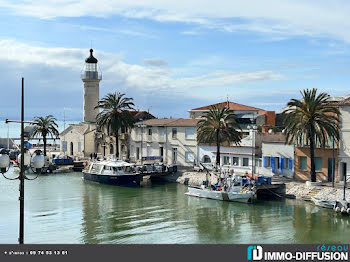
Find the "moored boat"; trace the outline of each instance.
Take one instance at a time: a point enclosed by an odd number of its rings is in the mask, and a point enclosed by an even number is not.
[[[336,203],[336,201],[331,201],[325,200],[314,198],[311,199],[316,206],[318,206],[326,208],[333,209]]]
[[[253,202],[252,201],[254,195],[253,191],[242,192],[242,188],[239,186],[232,187],[227,191],[218,191],[202,186],[201,188],[195,187],[188,187],[188,192],[185,193],[186,195],[198,197],[225,201],[229,201],[247,203]]]
[[[92,162],[83,170],[83,176],[85,180],[96,182],[104,184],[121,185],[135,185],[139,184],[140,180],[140,175],[136,171],[134,165],[121,160],[106,160],[102,161],[98,161]]]

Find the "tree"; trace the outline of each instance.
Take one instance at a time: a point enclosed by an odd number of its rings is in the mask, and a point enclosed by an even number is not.
[[[132,127],[134,123],[134,118],[129,110],[134,110],[134,106],[133,99],[124,97],[126,95],[118,92],[114,93],[110,93],[100,100],[96,108],[103,109],[97,116],[97,125],[102,128],[105,127],[109,135],[110,131],[114,134],[116,141],[116,157],[119,158],[119,131],[122,127],[126,129]]]
[[[311,181],[316,183],[316,176],[314,154],[315,146],[318,145],[322,147],[326,146],[330,137],[337,141],[339,140],[339,119],[340,113],[338,108],[334,102],[330,100],[330,96],[326,93],[321,93],[317,94],[317,88],[312,89],[307,89],[300,92],[302,96],[301,100],[295,99],[291,99],[287,105],[288,109],[284,112],[285,116],[285,126],[286,142],[289,143],[295,142],[297,144],[302,144],[305,142],[309,145],[310,149],[311,167]]]
[[[237,122],[236,116],[233,111],[225,107],[220,108],[216,106],[212,106],[209,111],[205,113],[202,120],[198,121],[197,134],[197,140],[202,143],[216,143],[217,150],[216,159],[216,165],[219,166],[220,164],[220,149],[221,143],[226,142],[232,142],[238,145],[242,138],[241,128]]]
[[[33,137],[40,136],[43,138],[44,148],[44,154],[46,157],[46,154],[47,136],[49,136],[57,138],[59,135],[59,131],[57,130],[58,126],[56,122],[58,120],[52,115],[48,115],[44,117],[35,117],[33,121],[38,123],[33,125],[35,125],[35,129],[33,133]]]

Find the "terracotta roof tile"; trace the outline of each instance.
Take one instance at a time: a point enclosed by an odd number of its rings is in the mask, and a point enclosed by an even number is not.
[[[229,109],[234,110],[248,110],[261,111],[265,111],[262,109],[245,105],[228,101],[230,102],[223,102],[210,105],[205,106],[192,109],[189,111],[194,111],[209,110],[212,106],[216,106],[220,108],[225,107],[227,107],[227,103],[229,105]]]
[[[135,125],[137,125],[159,126],[196,126],[199,120],[201,119],[183,118],[176,118],[170,119],[167,118],[163,119],[152,119],[140,122]]]

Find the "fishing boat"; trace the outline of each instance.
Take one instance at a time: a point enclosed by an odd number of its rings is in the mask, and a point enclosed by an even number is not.
[[[136,171],[134,164],[131,164],[121,160],[112,159],[114,160],[110,160],[96,161],[92,162],[82,171],[84,179],[85,180],[96,182],[104,184],[121,185],[135,185],[139,184],[140,180],[140,175]]]
[[[218,182],[214,185],[210,185],[209,180],[210,173],[208,169],[202,163],[201,165],[206,172],[206,179],[200,187],[188,186],[188,192],[185,193],[186,195],[195,197],[213,199],[217,200],[238,202],[247,203],[251,203],[255,194],[254,190],[254,186],[255,185],[251,184],[244,186],[242,182],[243,182],[241,177],[226,173],[227,174],[221,173],[218,178]]]
[[[254,195],[253,191],[249,190],[246,192],[242,192],[242,187],[238,186],[231,187],[228,191],[220,191],[214,190],[210,188],[207,188],[204,186],[200,187],[188,187],[188,192],[184,193],[189,196],[193,196],[201,198],[205,198],[225,201],[229,201],[245,203],[251,203]]]
[[[326,208],[333,209],[336,203],[336,201],[331,201],[325,200],[314,198],[311,199],[313,203],[317,206]]]

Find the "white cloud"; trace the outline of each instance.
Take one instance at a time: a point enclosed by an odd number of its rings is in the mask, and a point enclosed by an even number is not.
[[[153,66],[161,67],[168,66],[168,62],[166,60],[159,58],[146,58],[148,59],[143,59],[143,61],[146,65]]]
[[[175,90],[183,92],[189,92],[188,94],[194,95],[189,89],[200,87],[212,87],[214,88],[226,86],[230,86],[235,83],[270,81],[276,81],[285,79],[282,75],[271,71],[267,71],[263,70],[250,72],[236,72],[225,70],[209,72],[210,73],[187,77],[181,77],[173,78],[171,69],[167,65],[167,61],[159,58],[150,58],[142,60],[147,66],[125,63],[118,54],[111,54],[95,50],[94,55],[99,59],[99,65],[102,65],[104,81],[117,83],[121,84],[125,87],[132,88],[144,91],[156,90],[161,91]],[[88,55],[88,50],[69,48],[58,48],[33,46],[12,40],[2,40],[0,43],[0,60],[5,60],[19,63],[23,66],[33,66],[37,65],[62,68],[63,67],[79,73],[83,68],[84,60]]]
[[[265,34],[277,35],[280,37],[292,35],[326,36],[350,42],[350,21],[348,17],[350,12],[350,1],[342,0],[329,1],[323,0],[313,0],[305,1],[293,0],[289,1],[277,0],[253,0],[249,1],[239,0],[219,0],[215,1],[207,0],[198,1],[192,0],[136,0],[132,1],[120,0],[101,0],[97,2],[93,0],[62,0],[56,1],[38,0],[34,1],[20,0],[15,2],[8,0],[0,0],[0,7],[8,8],[17,14],[33,16],[41,18],[93,16],[103,17],[117,15],[132,18],[145,18],[158,21],[191,23],[210,28],[231,32],[239,30],[259,32]]]

